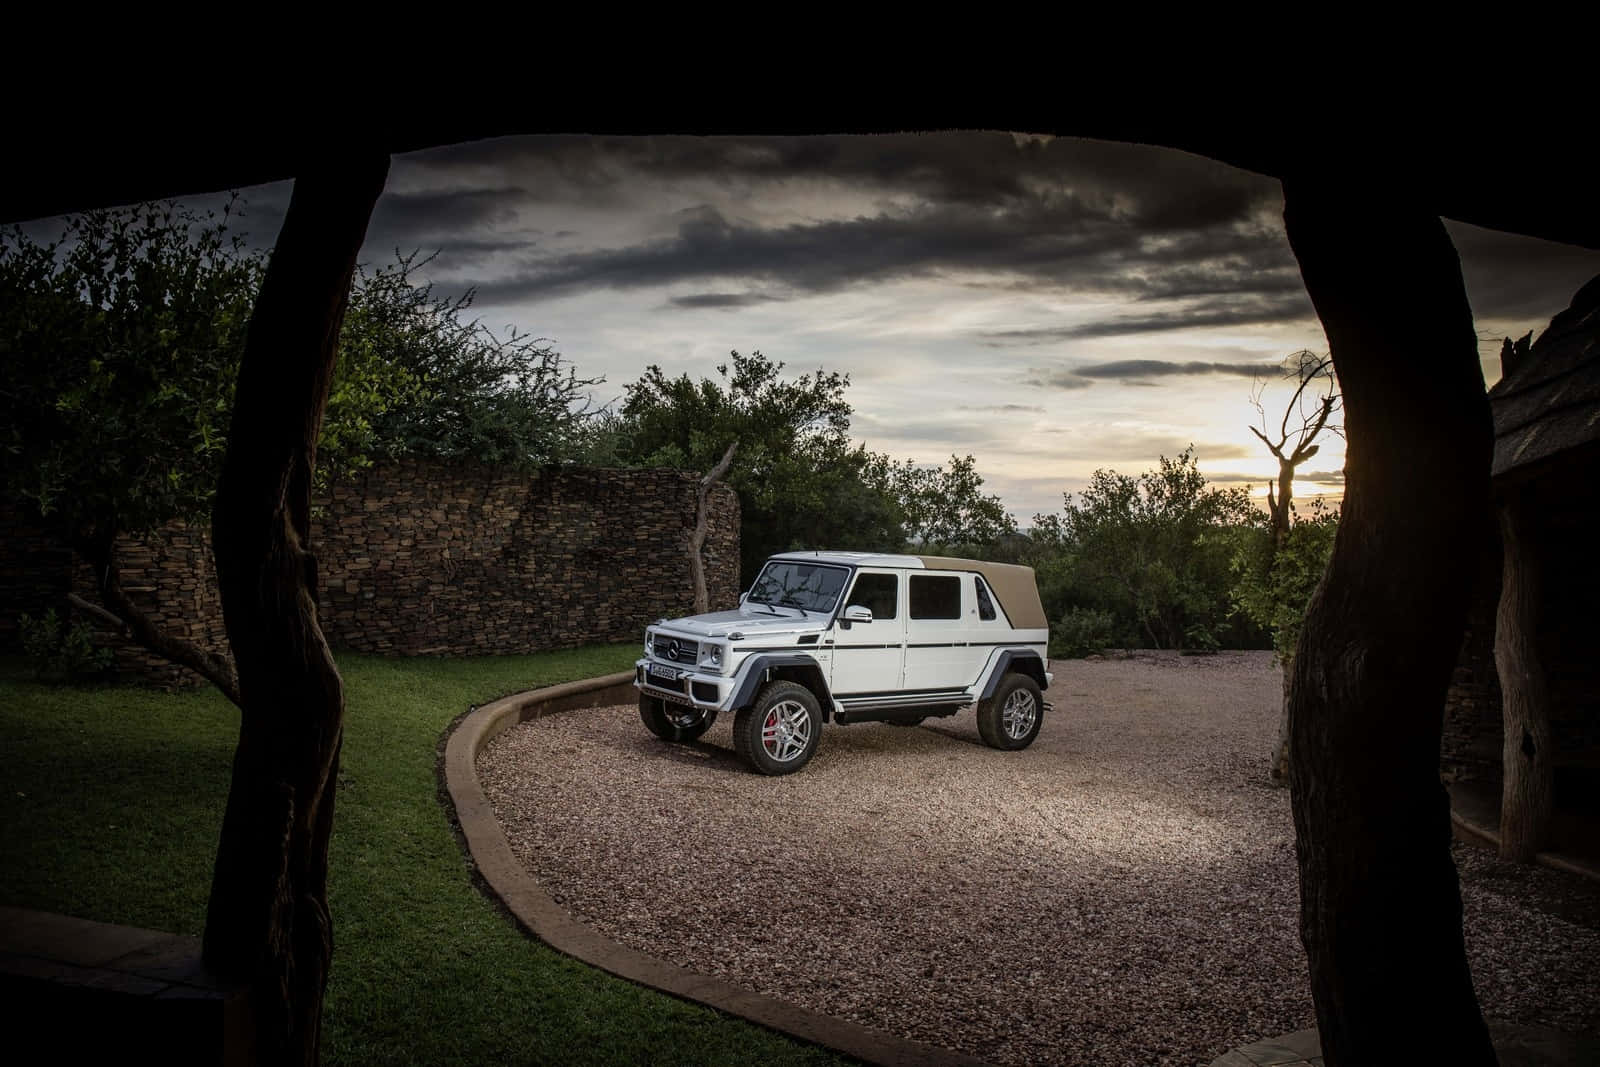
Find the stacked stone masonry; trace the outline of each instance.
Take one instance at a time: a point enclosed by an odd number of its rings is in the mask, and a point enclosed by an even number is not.
[[[337,487],[318,506],[311,533],[321,581],[320,619],[333,648],[400,656],[520,653],[638,639],[650,621],[692,611],[693,591],[687,545],[695,523],[697,476],[680,470],[558,469],[525,473],[407,461]],[[119,546],[121,578],[132,599],[165,628],[220,653],[227,646],[207,531],[175,523],[145,542],[127,539]],[[71,566],[43,535],[10,514],[2,565],[9,628],[20,611],[39,612],[71,591],[94,601],[95,580],[85,565]],[[704,561],[712,609],[733,607],[738,600],[739,504],[733,489],[719,484],[710,491]],[[107,633],[121,670],[166,686],[199,680],[192,674]]]
[[[687,545],[695,522],[696,476],[672,470],[561,470],[529,475],[492,475],[434,465],[407,464],[333,491],[315,535],[323,568],[322,622],[334,647],[394,655],[510,653],[640,638],[647,622],[692,610],[693,592]],[[719,485],[711,493],[705,556],[710,599],[714,609],[737,605],[739,509],[735,492]]]

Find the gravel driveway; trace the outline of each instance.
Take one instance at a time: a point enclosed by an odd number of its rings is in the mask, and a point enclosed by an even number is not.
[[[632,705],[558,714],[507,730],[479,756],[480,777],[515,852],[557,902],[618,941],[690,969],[869,1026],[1005,1063],[1203,1064],[1235,1046],[1315,1024],[1297,928],[1297,888],[1288,792],[1265,784],[1282,683],[1268,653],[1226,653],[1205,658],[1143,652],[1133,658],[1055,662],[1054,710],[1031,749],[1005,754],[981,746],[971,711],[911,729],[875,724],[825,728],[816,758],[799,774],[774,779],[747,772],[733,754],[729,717],[691,746],[669,746],[648,735]],[[1561,872],[1507,868],[1469,846],[1458,846],[1475,977],[1487,1015],[1574,1030],[1600,1030],[1600,892]]]

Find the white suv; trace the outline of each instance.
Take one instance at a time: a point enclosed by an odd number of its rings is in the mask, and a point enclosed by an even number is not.
[[[652,733],[666,741],[693,741],[711,726],[719,712],[733,711],[735,748],[756,771],[774,775],[797,771],[813,757],[823,723],[889,722],[908,726],[976,704],[978,730],[988,746],[1021,750],[1035,740],[1049,705],[1041,699],[1053,676],[1047,671],[1048,627],[1031,567],[952,558],[846,552],[788,552],[771,557],[736,610],[660,622],[646,629],[644,658],[635,663],[641,718]]]

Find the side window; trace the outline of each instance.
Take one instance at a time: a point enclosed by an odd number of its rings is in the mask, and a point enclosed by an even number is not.
[[[874,620],[891,620],[897,618],[898,574],[860,573],[845,607],[858,605],[867,607],[873,614]]]
[[[958,620],[961,616],[960,576],[939,576],[911,575],[909,599],[911,619],[947,619]]]
[[[995,620],[997,616],[994,605],[984,580],[981,576],[975,576],[975,588],[980,618],[985,621]]]

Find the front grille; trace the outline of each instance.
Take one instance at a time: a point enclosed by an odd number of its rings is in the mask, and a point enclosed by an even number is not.
[[[654,637],[652,647],[656,658],[666,662],[686,666],[693,666],[698,662],[699,646],[697,642],[683,638],[667,637],[658,634]]]

